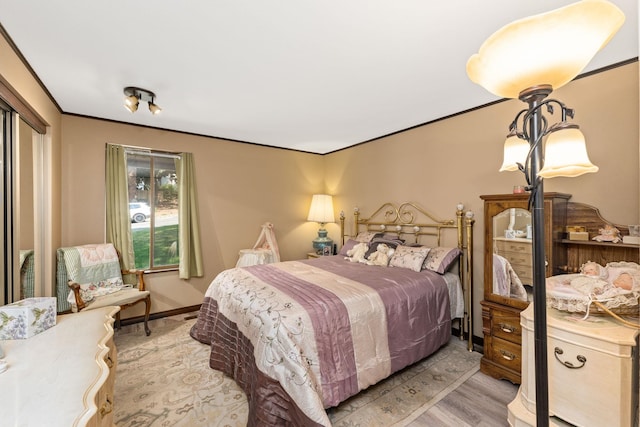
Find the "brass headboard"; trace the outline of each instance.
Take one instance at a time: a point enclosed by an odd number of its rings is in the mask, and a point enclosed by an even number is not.
[[[433,241],[422,243],[428,246],[440,246],[444,230],[457,230],[457,246],[462,251],[462,255],[459,259],[459,273],[464,295],[465,308],[464,318],[460,319],[460,338],[463,339],[466,332],[468,339],[468,350],[473,352],[473,321],[472,317],[473,301],[472,297],[473,285],[473,234],[474,216],[471,211],[464,212],[464,207],[461,203],[456,206],[456,219],[444,220],[438,218],[413,202],[406,202],[399,205],[386,202],[371,215],[367,218],[362,218],[358,207],[354,208],[354,229],[353,236],[357,236],[362,225],[365,231],[383,232],[397,234],[407,242],[420,243],[424,236],[433,237]],[[346,236],[345,231],[345,214],[341,211],[340,216],[341,238],[344,246]]]

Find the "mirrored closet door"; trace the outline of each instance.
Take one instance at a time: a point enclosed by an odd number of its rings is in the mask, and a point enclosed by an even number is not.
[[[3,259],[1,272],[4,284],[0,287],[0,306],[25,298],[45,295],[44,282],[41,276],[42,259],[44,255],[42,249],[43,219],[38,210],[42,208],[42,171],[43,133],[38,131],[5,101],[0,99],[2,145],[0,157],[0,184],[3,206],[0,214],[3,225],[0,229],[1,244],[0,255]],[[39,129],[44,129],[44,124],[38,123]]]

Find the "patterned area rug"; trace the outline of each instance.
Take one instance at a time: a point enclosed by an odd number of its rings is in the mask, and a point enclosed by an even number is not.
[[[114,404],[115,408],[114,419],[117,427],[200,426],[245,426],[247,421],[247,406],[245,394],[231,379],[208,367],[209,348],[188,336],[195,319],[184,320],[185,315],[151,321],[152,335],[146,337],[139,324],[124,327],[115,333],[115,341],[118,351]],[[466,351],[464,343],[454,337],[450,342],[434,355],[394,375],[327,412],[334,427],[403,426],[410,422],[464,382],[479,369],[480,353]]]
[[[139,324],[124,327],[115,333],[115,343],[118,351],[114,403],[114,422],[118,427],[175,426],[187,427],[200,426],[245,426],[247,419],[247,401],[244,393],[233,380],[208,367],[209,347],[190,338],[189,331],[196,319],[186,320],[178,316],[170,318],[150,321],[151,335],[147,337]]]

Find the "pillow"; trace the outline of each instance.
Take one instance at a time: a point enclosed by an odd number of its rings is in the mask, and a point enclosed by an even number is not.
[[[118,291],[126,287],[121,278],[116,279],[112,279],[84,284],[80,284],[80,297],[85,303],[89,303],[98,297],[110,294]],[[74,292],[70,291],[67,297],[67,301],[73,306],[76,304]]]
[[[405,242],[401,239],[387,239],[380,237],[376,237],[370,242],[368,251],[365,254],[365,258],[368,259],[369,255],[377,251],[377,246],[382,243],[386,244],[389,248],[394,249],[398,246]]]
[[[435,247],[430,250],[424,262],[422,268],[436,272],[443,275],[458,258],[461,253],[460,249],[456,247],[455,248],[441,247]]]
[[[424,261],[431,249],[427,247],[417,247],[398,245],[390,261],[389,266],[403,268],[407,268],[417,272],[421,271]]]
[[[344,244],[340,250],[338,255],[347,256],[347,251],[351,250],[356,244],[361,243],[353,239],[348,239],[346,243]]]
[[[355,239],[358,242],[362,242],[367,243],[371,242],[374,238],[383,236],[383,233],[365,231],[358,233],[358,234]]]

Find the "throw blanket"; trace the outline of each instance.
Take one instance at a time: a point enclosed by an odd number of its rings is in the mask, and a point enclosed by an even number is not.
[[[198,320],[191,332],[193,337],[214,347],[220,342],[212,342],[212,330],[219,326],[214,322],[231,323],[251,342],[257,370],[278,382],[297,407],[313,422],[327,426],[331,425],[324,409],[336,405],[365,388],[434,352],[450,338],[451,316],[447,284],[441,275],[429,271],[415,272],[409,269],[371,266],[344,261],[340,256],[294,261],[225,270],[215,278],[207,291]],[[239,368],[232,376],[244,375]],[[215,356],[212,349],[211,362],[213,368]]]
[[[527,301],[527,294],[523,284],[507,259],[499,255],[495,254],[493,256],[493,293],[495,294],[520,300]]]
[[[81,297],[84,302],[88,302],[99,296],[115,292],[123,288],[123,284],[118,255],[113,245],[109,243],[78,246],[74,247],[62,248],[68,279],[81,285]],[[71,290],[68,296],[68,302],[75,305],[75,299]]]

